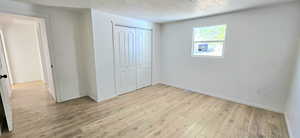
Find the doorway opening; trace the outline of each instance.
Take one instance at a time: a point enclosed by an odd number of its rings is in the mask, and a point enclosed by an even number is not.
[[[43,105],[49,103],[56,103],[56,96],[52,71],[52,67],[47,36],[45,19],[41,18],[19,15],[0,13],[0,55],[1,59],[0,74],[0,83],[1,99],[3,103],[4,119],[8,127],[8,131],[12,131],[13,127],[12,123],[14,118],[12,117],[15,111],[14,107],[20,108],[35,109],[32,107],[39,107],[39,105]]]

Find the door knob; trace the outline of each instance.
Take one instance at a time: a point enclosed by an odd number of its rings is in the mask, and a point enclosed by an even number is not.
[[[9,77],[5,74],[4,75],[0,75],[0,79]]]

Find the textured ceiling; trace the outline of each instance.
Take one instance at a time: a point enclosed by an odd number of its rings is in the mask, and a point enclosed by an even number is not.
[[[64,7],[83,8],[95,8],[107,12],[115,14],[120,15],[143,19],[150,21],[157,22],[168,22],[173,21],[193,18],[200,17],[217,14],[229,12],[251,8],[263,6],[292,1],[296,0],[17,0],[20,1],[25,1],[43,5]]]

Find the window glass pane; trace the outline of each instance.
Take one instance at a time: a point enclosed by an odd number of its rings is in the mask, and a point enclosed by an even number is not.
[[[194,28],[194,41],[223,41],[225,40],[226,28],[228,26],[224,25],[220,25],[216,26],[202,27]]]
[[[223,51],[223,47],[224,43],[222,42],[198,42],[194,43],[193,51],[193,55],[196,56],[222,56]]]

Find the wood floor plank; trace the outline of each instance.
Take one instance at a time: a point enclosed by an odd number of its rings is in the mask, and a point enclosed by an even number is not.
[[[288,138],[287,129],[284,120],[284,115],[236,103],[200,94],[161,84],[145,88],[104,101],[97,103],[86,97],[57,104],[50,98],[44,85],[38,82],[29,84],[21,84],[14,88],[12,100],[13,107],[14,125],[15,129],[13,133],[4,134],[3,138],[80,138],[172,138]]]

